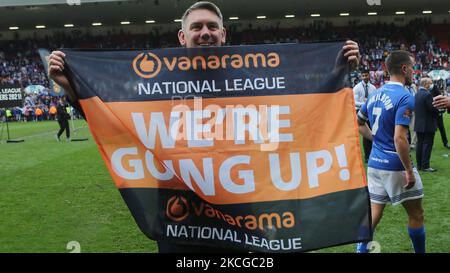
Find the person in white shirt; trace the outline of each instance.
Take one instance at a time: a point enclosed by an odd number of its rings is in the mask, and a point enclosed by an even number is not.
[[[360,110],[359,109],[364,103],[366,101],[369,94],[370,94],[377,89],[376,88],[373,84],[370,83],[370,75],[368,70],[366,70],[362,72],[361,77],[362,81],[355,85],[353,89],[355,102],[356,110]]]
[[[356,112],[358,112],[360,108],[366,101],[368,97],[372,92],[376,91],[376,87],[372,84],[370,82],[370,75],[368,70],[364,70],[361,74],[362,81],[357,84],[353,89],[356,109]],[[364,150],[365,162],[367,163],[369,158],[372,147],[372,142],[368,139],[363,137],[363,146]]]

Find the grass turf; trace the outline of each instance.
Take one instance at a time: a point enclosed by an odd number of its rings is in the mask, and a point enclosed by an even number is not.
[[[55,121],[20,123],[9,123],[11,139],[26,139],[23,143],[5,143],[6,135],[6,127],[1,134],[0,149],[0,205],[1,209],[0,224],[0,252],[71,252],[66,247],[70,241],[80,242],[81,252],[156,252],[156,244],[141,233],[110,177],[85,122],[79,119],[74,126],[79,129],[71,137],[78,138],[88,137],[89,141],[79,142],[65,142],[65,135],[61,136],[62,142],[56,142],[54,135],[58,129],[58,125]],[[435,174],[421,173],[425,194],[424,202],[427,236],[427,252],[450,252],[450,208],[447,202],[449,196],[450,158],[443,155],[450,155],[450,150],[444,149],[438,132],[437,133],[430,166],[439,170]],[[413,252],[406,230],[407,217],[402,206],[387,206],[384,216],[375,233],[375,240],[380,243],[381,252]],[[354,244],[318,250],[317,252],[354,252]],[[447,114],[445,120],[447,132],[450,137],[450,122]]]

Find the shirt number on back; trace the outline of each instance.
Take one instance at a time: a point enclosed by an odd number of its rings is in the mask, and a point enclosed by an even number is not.
[[[382,113],[382,108],[378,107],[374,107],[372,113],[373,116],[375,116],[375,121],[372,127],[372,135],[376,135],[377,132],[379,127],[379,120]]]

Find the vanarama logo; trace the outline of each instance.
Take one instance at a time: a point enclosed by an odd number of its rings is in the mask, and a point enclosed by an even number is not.
[[[187,218],[189,214],[189,210],[188,203],[186,199],[186,198],[179,196],[173,196],[168,200],[167,204],[166,213],[167,217],[174,221],[178,222],[183,220]]]
[[[198,204],[194,202],[190,203],[191,206],[189,210],[189,204],[184,197],[177,196],[173,196],[168,201],[166,210],[166,214],[171,220],[179,222],[187,218],[190,212],[199,217],[204,216],[226,222],[230,225],[250,230],[254,230],[258,229],[262,230],[287,228],[291,228],[295,226],[295,218],[292,212],[287,211],[280,213],[276,212],[268,213],[264,213],[257,215],[249,215],[241,216],[243,215],[234,216],[224,213],[218,209],[213,207],[209,204],[202,202]]]
[[[150,52],[146,52],[148,53],[142,53],[135,57],[132,64],[134,69],[135,73],[141,77],[149,79],[154,77],[159,74],[162,64],[161,66],[161,61],[158,56]]]
[[[162,66],[163,66],[170,72],[177,70],[183,71],[196,70],[209,70],[226,69],[230,68],[235,69],[240,69],[244,67],[249,68],[257,68],[262,67],[275,68],[280,65],[280,56],[275,52],[271,52],[266,54],[262,53],[232,54],[233,55],[226,54],[219,56],[215,55],[203,56],[196,56],[190,57],[184,56],[162,57],[162,61],[158,56],[150,52],[139,54],[133,61],[133,68],[138,76],[149,79],[157,76]]]

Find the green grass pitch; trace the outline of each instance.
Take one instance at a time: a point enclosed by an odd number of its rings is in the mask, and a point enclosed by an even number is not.
[[[25,139],[24,143],[6,143],[6,128],[0,124],[0,212],[0,252],[49,252],[66,253],[72,251],[68,247],[68,242],[75,241],[80,244],[80,252],[157,252],[156,244],[141,233],[108,173],[85,121],[77,120],[74,124],[77,129],[72,138],[88,137],[89,141],[79,142],[65,142],[65,135],[61,136],[62,142],[56,142],[54,135],[58,129],[57,121],[18,123],[9,123],[11,139]],[[450,252],[450,208],[449,204],[450,190],[450,150],[445,149],[437,132],[430,165],[439,171],[435,173],[421,173],[425,194],[424,202],[428,252]],[[376,231],[374,240],[379,241],[382,253],[413,252],[406,230],[407,218],[402,206],[390,206],[386,208],[384,216]],[[355,245],[346,245],[319,250],[315,252],[354,252]],[[446,113],[445,118],[447,133],[450,138],[450,118]]]

